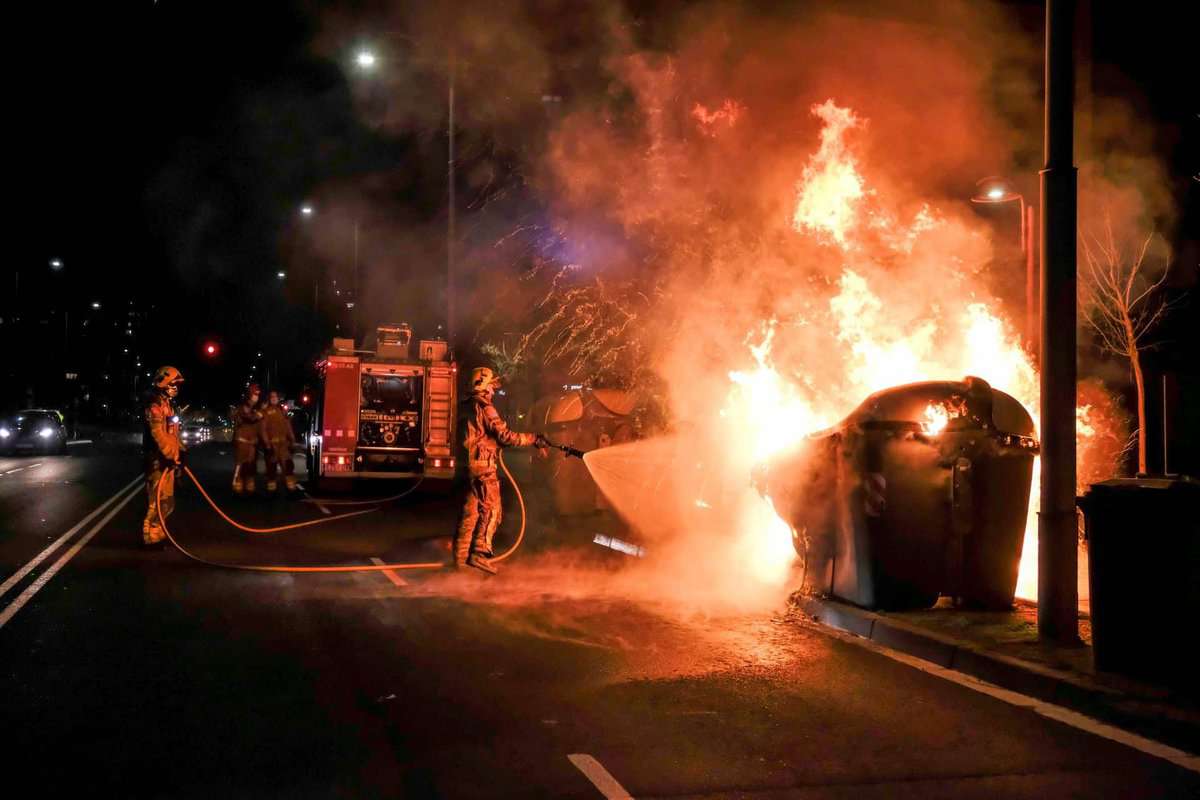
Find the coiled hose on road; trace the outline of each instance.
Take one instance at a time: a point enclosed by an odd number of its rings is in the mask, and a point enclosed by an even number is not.
[[[428,570],[441,569],[450,565],[445,562],[408,562],[372,565],[308,566],[288,566],[241,564],[213,561],[194,554],[181,545],[171,533],[161,510],[162,484],[166,474],[165,470],[155,487],[155,497],[160,526],[173,546],[189,559],[212,567],[258,572],[295,573],[374,572],[393,570]],[[270,528],[255,528],[243,525],[229,517],[215,502],[189,468],[184,466],[183,471],[191,480],[211,507],[229,524],[245,532],[259,534],[275,533],[323,524],[373,512],[375,508],[341,514],[325,518]],[[501,454],[499,462],[504,473],[516,493],[521,516],[520,528],[513,544],[506,550],[491,559],[493,563],[508,559],[522,544],[526,528],[526,508],[519,485],[510,472]],[[415,490],[415,485],[397,498]],[[387,498],[378,502],[387,502]]]

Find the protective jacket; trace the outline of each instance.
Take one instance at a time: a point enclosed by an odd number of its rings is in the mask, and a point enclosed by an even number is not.
[[[257,447],[260,437],[260,429],[259,424],[262,419],[262,414],[247,402],[244,402],[234,410],[233,421],[235,428],[234,441],[240,445],[248,445],[252,447]]]
[[[289,445],[294,444],[295,438],[291,423],[283,406],[269,404],[261,410],[260,434],[262,439],[278,450],[285,444]]]
[[[511,431],[490,400],[480,395],[474,395],[469,402],[469,407],[464,426],[464,446],[467,453],[469,470],[472,476],[496,472],[499,452],[503,447],[520,446],[534,446],[536,439],[536,434]]]
[[[148,401],[143,414],[143,451],[148,461],[152,459],[162,462],[166,465],[171,464],[178,460],[181,449],[178,421],[175,419],[173,407],[168,397],[156,393]]]

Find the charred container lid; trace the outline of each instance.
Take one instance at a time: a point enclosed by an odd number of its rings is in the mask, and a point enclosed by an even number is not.
[[[1011,395],[993,388],[982,378],[969,376],[960,381],[933,381],[913,383],[876,392],[864,400],[837,428],[843,430],[849,429],[910,431],[925,436],[982,431],[997,439],[999,444],[1037,452],[1038,446],[1033,419],[1026,409]]]

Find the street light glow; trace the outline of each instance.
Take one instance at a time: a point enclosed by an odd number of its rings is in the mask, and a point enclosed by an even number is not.
[[[101,308],[101,305],[99,301],[94,301],[90,304],[92,308],[97,310]]]
[[[59,270],[63,268],[63,263],[61,259],[55,258],[49,261],[49,266],[54,270]]]
[[[374,54],[367,50],[360,50],[356,55],[355,60],[357,65],[363,69],[370,69],[374,67],[376,63],[376,58]]]
[[[282,271],[278,271],[277,274],[277,278],[282,279],[286,278],[286,272]]]
[[[314,212],[313,206],[306,204],[301,206],[300,213],[305,216],[311,216]]]

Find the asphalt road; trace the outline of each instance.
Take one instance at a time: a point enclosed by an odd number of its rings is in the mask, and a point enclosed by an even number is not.
[[[443,572],[290,575],[216,569],[190,561],[175,550],[145,551],[139,548],[142,496],[119,494],[140,469],[132,446],[73,446],[70,455],[0,460],[0,575],[7,580],[108,499],[116,498],[0,596],[0,697],[5,733],[0,752],[7,792],[27,787],[49,797],[77,791],[121,797],[336,797],[557,798],[638,797],[872,798],[1200,797],[1200,775],[920,671],[771,612],[709,613],[626,590],[617,554],[541,528],[496,578]],[[183,487],[171,529],[185,545],[209,560],[266,565],[443,559],[455,509],[452,497],[424,493],[384,511],[278,536],[246,536],[221,524],[191,487]],[[294,500],[230,497],[222,444],[195,449],[192,466],[233,516],[260,525],[323,517],[321,510]]]

